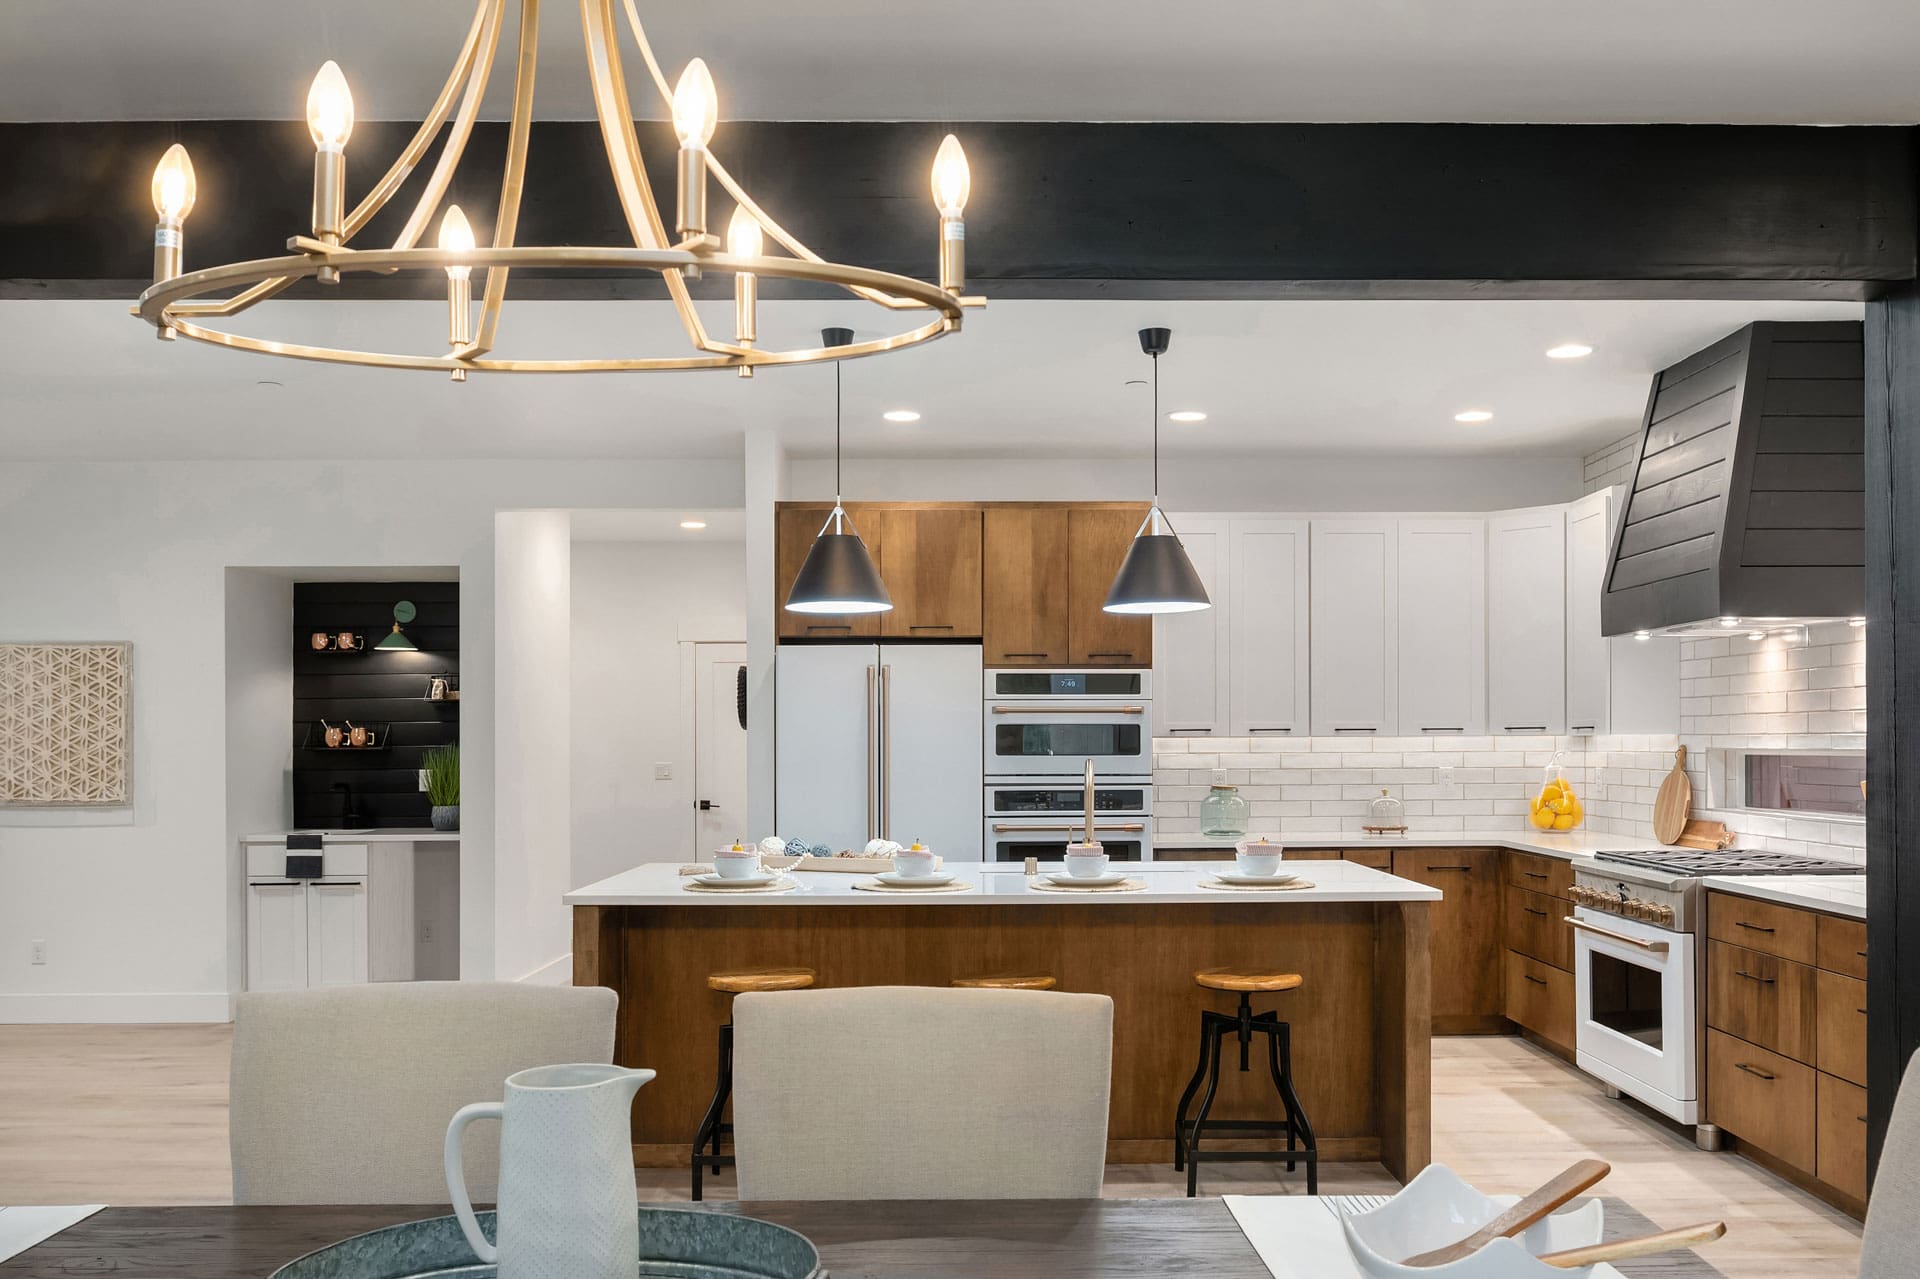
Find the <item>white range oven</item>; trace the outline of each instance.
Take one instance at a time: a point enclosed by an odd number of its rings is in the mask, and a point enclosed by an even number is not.
[[[985,789],[984,861],[1018,863],[1031,856],[1044,861],[1061,861],[1067,844],[1082,839],[1085,827],[1084,786],[1029,780],[989,782]],[[1095,837],[1114,861],[1145,862],[1152,860],[1152,782],[1125,780],[1095,784]]]
[[[1152,780],[1152,708],[1150,671],[1125,669],[993,669],[985,672],[983,712],[983,776],[988,782],[1036,779],[1080,780],[1087,762],[1092,761],[1098,780]]]

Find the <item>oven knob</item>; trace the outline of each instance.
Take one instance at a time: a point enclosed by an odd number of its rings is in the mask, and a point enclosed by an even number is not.
[[[1669,904],[1661,904],[1656,907],[1652,917],[1653,922],[1669,926],[1674,925],[1675,915],[1673,906]]]
[[[1630,918],[1641,918],[1645,904],[1638,899],[1630,898],[1623,903],[1623,913]]]

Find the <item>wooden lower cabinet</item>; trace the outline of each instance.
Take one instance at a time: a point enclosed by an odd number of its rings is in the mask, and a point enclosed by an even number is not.
[[[1570,973],[1573,965],[1573,929],[1565,920],[1571,912],[1570,904],[1560,899],[1509,885],[1505,888],[1505,917],[1504,940],[1509,949]]]
[[[1817,973],[1817,1022],[1814,1064],[1824,1073],[1863,1087],[1866,1083],[1866,1044],[1867,1022],[1866,982],[1822,970]]]
[[[1433,904],[1431,920],[1432,1028],[1433,1034],[1497,1034],[1506,1032],[1501,899],[1504,850],[1480,848],[1391,849],[1391,874],[1441,889],[1445,898]]]
[[[1815,1071],[1810,1067],[1716,1029],[1708,1029],[1706,1059],[1707,1121],[1807,1175],[1816,1173]]]
[[[1816,1085],[1816,1177],[1856,1200],[1866,1199],[1867,1092],[1864,1088],[1820,1072]]]
[[[1720,942],[1711,942],[1707,958],[1707,1024],[1752,1043],[1803,1062],[1814,1061],[1816,969]]]
[[[1565,1051],[1574,1052],[1575,999],[1571,972],[1509,949],[1505,954],[1505,1016]]]

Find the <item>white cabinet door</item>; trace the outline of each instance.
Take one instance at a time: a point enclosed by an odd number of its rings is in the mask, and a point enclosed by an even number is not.
[[[904,844],[920,840],[950,861],[979,861],[983,854],[982,647],[972,644],[884,644],[878,649],[881,683],[879,694],[881,768],[879,827],[881,836]]]
[[[1228,637],[1227,732],[1233,736],[1283,735],[1305,736],[1309,730],[1309,529],[1307,520],[1249,517],[1231,520],[1227,560],[1227,612],[1222,629]]]
[[[1484,734],[1486,719],[1486,522],[1479,518],[1407,519],[1399,521],[1397,542],[1398,710],[1398,730],[1401,735]]]
[[[1310,527],[1310,698],[1312,730],[1315,736],[1390,734],[1396,730],[1398,711],[1396,524],[1391,518],[1312,520]]]
[[[1170,519],[1214,606],[1191,612],[1157,615],[1153,621],[1155,732],[1173,735],[1219,735],[1227,732],[1229,691],[1228,633],[1232,592],[1224,591],[1229,555],[1228,520],[1215,516],[1177,516]]]
[[[1565,508],[1556,506],[1498,513],[1488,518],[1488,576],[1489,730],[1494,733],[1564,733],[1566,718],[1566,671]]]
[[[247,988],[252,991],[303,989],[307,986],[308,964],[306,887],[302,882],[250,883],[247,890]]]
[[[1566,591],[1566,705],[1567,731],[1574,734],[1609,733],[1610,729],[1609,644],[1601,629],[1601,596],[1611,538],[1610,492],[1603,489],[1569,505],[1566,512],[1565,576]]]
[[[307,985],[311,987],[365,983],[368,979],[367,913],[367,887],[365,881],[339,882],[312,881],[306,885]]]

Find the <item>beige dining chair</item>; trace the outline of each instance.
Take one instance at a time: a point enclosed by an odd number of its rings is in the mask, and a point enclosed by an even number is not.
[[[871,987],[742,994],[734,1000],[734,1118],[739,1198],[746,1200],[1092,1198],[1100,1195],[1105,1157],[1112,1044],[1112,1001],[1104,995],[1017,990]]]
[[[230,1086],[230,1143],[235,1204],[444,1204],[448,1195],[442,1161],[445,1130],[455,1111],[468,1103],[500,1100],[507,1075],[542,1064],[611,1062],[618,996],[611,990],[498,983],[378,983],[301,991],[242,994],[236,1002]],[[465,1144],[465,1172],[474,1202],[491,1202],[498,1179],[498,1124],[480,1124],[469,1130]]]
[[[1864,1230],[1859,1279],[1910,1279],[1920,1272],[1920,1053],[1909,1059],[1889,1122],[1874,1182]]]

